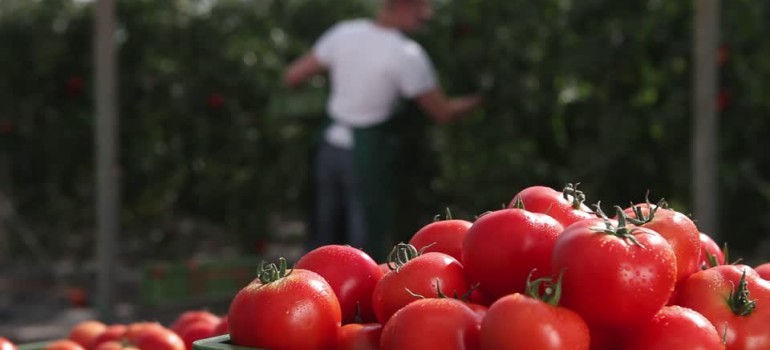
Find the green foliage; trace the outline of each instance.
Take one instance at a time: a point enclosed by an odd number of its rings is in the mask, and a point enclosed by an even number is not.
[[[487,98],[485,109],[453,125],[432,126],[413,108],[406,113],[412,123],[407,138],[408,154],[399,227],[404,238],[448,205],[458,217],[467,218],[498,207],[524,186],[543,184],[559,188],[568,182],[580,181],[590,201],[625,205],[627,200],[641,201],[649,188],[653,200],[663,196],[683,212],[690,211],[691,1],[653,1],[633,2],[548,0],[538,1],[440,1],[431,27],[417,37],[430,53],[450,95],[484,90]],[[188,218],[214,223],[247,250],[267,235],[269,215],[277,213],[290,218],[304,219],[308,150],[318,121],[314,113],[292,118],[277,115],[298,106],[278,104],[303,94],[284,91],[279,79],[286,63],[304,52],[322,32],[337,20],[372,13],[367,1],[258,0],[180,1],[118,0],[122,187],[124,204],[122,220],[127,235],[160,253],[183,242],[177,223]],[[88,243],[93,207],[91,6],[65,0],[47,1],[3,0],[0,4],[0,118],[14,122],[14,135],[0,135],[12,156],[13,198],[24,218],[42,232],[58,232],[45,240],[52,249],[72,236]],[[770,229],[761,218],[770,204],[770,163],[762,141],[768,129],[766,88],[769,47],[761,37],[770,8],[762,2],[743,0],[724,8],[723,40],[730,45],[731,58],[721,73],[733,99],[721,118],[722,232],[736,250],[748,249]],[[305,92],[324,91],[325,80],[316,78]]]

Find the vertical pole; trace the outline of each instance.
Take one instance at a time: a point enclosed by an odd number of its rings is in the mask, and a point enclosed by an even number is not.
[[[98,267],[97,304],[99,315],[102,320],[109,322],[113,320],[113,293],[116,247],[115,243],[119,228],[119,166],[117,156],[118,119],[116,105],[117,86],[116,81],[115,5],[113,0],[98,0],[94,3],[95,29],[94,44],[96,121],[95,126],[96,205],[97,251]]]
[[[719,230],[718,165],[719,161],[718,150],[719,137],[718,132],[718,116],[716,108],[716,101],[718,81],[717,53],[719,40],[720,14],[719,0],[695,0],[694,41],[693,60],[694,64],[693,77],[694,92],[693,101],[693,122],[692,185],[694,212],[700,230],[716,238],[719,236]]]

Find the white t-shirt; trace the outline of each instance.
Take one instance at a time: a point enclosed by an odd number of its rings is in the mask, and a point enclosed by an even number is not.
[[[413,98],[435,87],[436,77],[431,61],[421,46],[397,30],[380,26],[367,19],[342,21],[331,28],[320,37],[314,47],[314,53],[321,63],[329,69],[331,83],[331,94],[326,111],[334,122],[326,131],[325,136],[327,141],[334,145],[345,148],[352,148],[353,142],[351,127],[369,127],[383,122],[389,118],[401,97]]]

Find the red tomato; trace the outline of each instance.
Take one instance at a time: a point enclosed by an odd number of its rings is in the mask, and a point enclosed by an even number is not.
[[[273,264],[263,266],[259,274],[261,283],[252,283],[238,292],[231,303],[228,316],[231,339],[234,345],[274,349],[317,350],[334,348],[341,321],[340,305],[331,286],[323,277],[309,270],[295,269],[287,273],[285,260],[281,259],[281,266],[277,267]]]
[[[382,330],[382,325],[378,323],[359,324],[355,323],[351,323],[341,327],[338,337],[336,350],[379,350],[380,341]]]
[[[417,252],[412,246],[405,244],[399,244],[396,249],[404,249],[411,252],[410,260],[400,262],[397,270],[389,272],[378,282],[373,293],[373,306],[375,314],[379,323],[385,324],[395,312],[410,303],[419,299],[416,295],[431,298],[440,296],[438,290],[446,296],[463,295],[467,293],[470,287],[465,275],[464,267],[457,260],[443,253],[430,252],[417,256]]]
[[[387,263],[381,263],[383,264],[379,264],[378,266],[383,274],[383,276],[389,272],[391,271]]]
[[[557,237],[563,230],[562,225],[550,216],[521,209],[504,209],[485,214],[476,220],[469,230],[463,245],[463,264],[472,283],[479,283],[479,290],[492,301],[511,293],[524,293],[527,277],[533,269],[536,269],[535,278],[551,275],[551,256]]]
[[[491,305],[484,318],[481,325],[481,348],[490,350],[505,349],[574,350],[589,350],[590,340],[588,327],[578,314],[568,309],[551,305],[545,302],[521,294],[517,293],[501,297]]]
[[[720,336],[712,324],[703,316],[693,310],[677,306],[666,306],[661,309],[651,320],[635,329],[630,337],[626,339],[624,350],[657,350],[680,349],[719,350],[724,349]]]
[[[756,267],[755,270],[759,276],[765,280],[770,281],[770,263],[766,263]]]
[[[166,328],[159,323],[155,322],[136,322],[129,325],[124,337],[130,342],[133,343],[137,338],[145,329],[150,328]]]
[[[462,262],[462,245],[466,234],[472,223],[466,220],[451,219],[436,221],[426,225],[416,232],[409,241],[415,248],[424,252],[440,252],[449,255]]]
[[[220,323],[215,327],[213,336],[223,335],[228,334],[229,330],[228,316],[227,318],[226,314],[223,318],[222,316]]]
[[[582,221],[569,226],[558,238],[553,254],[553,270],[563,272],[563,292],[560,304],[577,312],[590,327],[615,329],[634,326],[651,319],[668,300],[674,288],[676,275],[676,257],[667,241],[660,235],[649,229],[628,226],[611,220],[597,218]]]
[[[436,349],[447,350],[457,349],[467,350],[479,348],[479,336],[480,320],[476,314],[461,301],[447,298],[428,298],[418,300],[397,311],[384,326],[381,338],[380,349],[385,350],[432,350]]]
[[[635,205],[623,211],[632,219],[637,219],[646,221],[651,216],[651,221],[641,224],[642,227],[655,231],[662,236],[668,241],[676,256],[677,268],[677,281],[681,281],[691,274],[701,269],[701,249],[700,232],[692,220],[685,215],[676,211],[647,203]]]
[[[751,267],[744,265],[721,265],[695,273],[683,282],[679,287],[676,297],[675,304],[692,309],[706,317],[714,325],[719,335],[725,335],[727,350],[749,350],[770,349],[770,333],[767,328],[770,323],[770,282],[763,280]]]
[[[182,333],[178,334],[183,341],[187,350],[193,350],[192,344],[194,341],[207,338],[214,336],[214,331],[218,324],[213,324],[209,322],[205,321],[199,321],[185,327]]]
[[[121,342],[115,341],[109,341],[107,342],[102,343],[94,350],[139,350],[139,349],[133,346],[127,345]]]
[[[701,246],[701,254],[700,265],[702,269],[713,267],[708,257],[709,254],[715,258],[716,258],[717,265],[721,265],[725,264],[725,257],[723,252],[714,240],[709,236],[703,233],[699,233],[699,235]]]
[[[376,320],[372,308],[372,294],[376,284],[382,278],[383,274],[378,265],[369,255],[359,249],[350,246],[336,245],[327,245],[315,249],[302,256],[296,264],[295,268],[309,270],[317,273],[325,279],[333,289],[341,307],[343,324],[356,322],[356,316],[360,315],[361,322],[372,322]]]
[[[186,327],[194,323],[202,322],[206,322],[215,325],[220,322],[220,317],[208,311],[204,310],[194,310],[192,311],[187,311],[181,314],[172,324],[170,328],[173,331],[178,334],[183,333]]]
[[[110,341],[116,341],[120,340],[124,338],[128,329],[127,325],[118,324],[108,326],[103,332],[98,335],[88,347],[88,349],[95,349],[99,344]]]
[[[0,337],[0,350],[17,350],[16,346],[6,338]]]
[[[590,208],[583,204],[585,197],[583,193],[576,189],[577,185],[567,184],[562,192],[557,191],[549,187],[541,186],[532,186],[524,189],[517,194],[509,205],[509,208],[514,208],[517,199],[521,200],[525,209],[531,212],[546,214],[554,218],[564,227],[568,226],[575,222],[596,217]]]
[[[88,347],[100,334],[106,331],[107,327],[104,323],[93,320],[87,320],[89,321],[84,321],[77,324],[71,329],[68,338],[73,341],[84,347]]]
[[[176,333],[169,329],[162,327],[147,327],[140,332],[133,344],[141,350],[186,350],[185,345],[183,341]]]
[[[46,346],[43,350],[84,350],[84,348],[75,342],[68,339],[61,340],[55,341]]]

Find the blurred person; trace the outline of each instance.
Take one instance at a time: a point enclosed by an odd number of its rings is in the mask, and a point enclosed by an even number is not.
[[[380,0],[376,14],[373,19],[357,19],[341,21],[322,34],[310,51],[292,63],[285,72],[284,83],[290,87],[297,87],[316,74],[327,71],[330,77],[331,93],[326,109],[328,120],[323,126],[313,156],[312,175],[314,196],[312,203],[310,249],[327,244],[348,244],[363,249],[381,263],[389,248],[387,238],[393,234],[394,168],[398,152],[399,136],[393,122],[397,106],[402,99],[410,100],[433,120],[438,123],[450,122],[481,105],[482,99],[478,94],[448,99],[439,84],[431,60],[421,46],[405,34],[419,31],[432,16],[432,10],[429,0]]]

